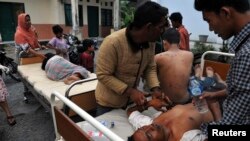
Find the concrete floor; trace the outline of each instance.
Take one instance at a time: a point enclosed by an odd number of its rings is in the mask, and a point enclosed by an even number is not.
[[[6,120],[6,116],[2,109],[0,107],[0,141],[52,141],[55,139],[53,123],[52,117],[40,104],[32,95],[29,95],[29,102],[27,105],[23,100],[23,86],[22,82],[17,82],[9,77],[4,75],[3,78],[8,90],[9,94],[7,98],[8,103],[12,113],[14,116],[16,120],[17,124],[13,126],[12,127],[8,125]],[[15,58],[14,51],[14,47],[9,47],[5,48],[8,56],[14,58]]]
[[[6,120],[6,116],[2,109],[0,107],[0,141],[53,141],[55,138],[54,132],[53,121],[51,116],[40,104],[32,95],[29,95],[29,102],[27,105],[23,100],[23,86],[22,82],[17,82],[9,77],[8,76],[4,78],[4,80],[9,92],[9,96],[7,98],[8,103],[11,110],[17,122],[17,124],[13,126],[12,127],[8,125]]]

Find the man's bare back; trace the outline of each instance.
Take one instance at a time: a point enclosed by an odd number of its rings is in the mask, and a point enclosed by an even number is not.
[[[155,57],[156,65],[157,63],[158,76],[162,90],[169,98],[172,102],[181,104],[186,103],[189,99],[188,91],[187,90],[188,83],[191,72],[192,65],[193,61],[193,55],[192,53],[187,51],[183,51],[177,48],[173,48],[169,47],[171,48],[167,51],[157,55]]]

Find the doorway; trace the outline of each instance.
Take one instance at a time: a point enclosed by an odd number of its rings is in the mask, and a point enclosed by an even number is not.
[[[14,3],[0,2],[0,13],[3,13],[1,14],[0,15],[0,32],[2,37],[2,41],[13,41],[14,39],[14,35],[16,30],[17,24],[17,18],[19,13],[23,13],[24,11],[24,4],[22,3]]]
[[[98,37],[99,35],[99,11],[98,7],[93,6],[89,6],[87,7],[88,15],[88,33],[89,37]]]

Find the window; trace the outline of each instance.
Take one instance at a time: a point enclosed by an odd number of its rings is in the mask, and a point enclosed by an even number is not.
[[[110,6],[113,7],[113,2],[110,2]]]
[[[99,0],[96,0],[96,3],[99,3]]]
[[[108,9],[101,9],[101,20],[102,26],[112,26],[112,10]]]
[[[65,16],[65,20],[66,26],[72,26],[72,15],[71,8],[71,4],[64,4]],[[78,6],[79,18],[79,26],[83,26],[83,15],[82,11],[83,11],[82,5],[80,5]]]

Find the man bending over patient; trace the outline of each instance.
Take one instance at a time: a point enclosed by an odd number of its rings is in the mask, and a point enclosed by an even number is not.
[[[193,56],[192,52],[181,50],[179,48],[180,36],[179,32],[175,29],[174,28],[170,28],[165,31],[165,32],[162,37],[163,39],[163,45],[166,51],[155,56],[155,60],[157,65],[158,76],[162,90],[169,99],[176,104],[184,104],[190,101],[190,98],[187,89],[193,61]]]
[[[165,105],[158,99],[154,99],[149,101],[145,107],[140,106],[130,107],[127,111],[129,118],[129,122],[137,129],[132,136],[128,138],[128,141],[185,141],[189,140],[196,141],[202,141],[207,138],[199,129],[201,123],[216,120],[220,120],[212,117],[212,112],[209,111],[203,114],[199,113],[192,103],[184,105],[178,105],[167,111],[161,114],[157,117],[153,119],[140,113],[141,112],[148,107],[152,106],[156,108],[156,109]],[[219,107],[216,108],[219,110]]]

